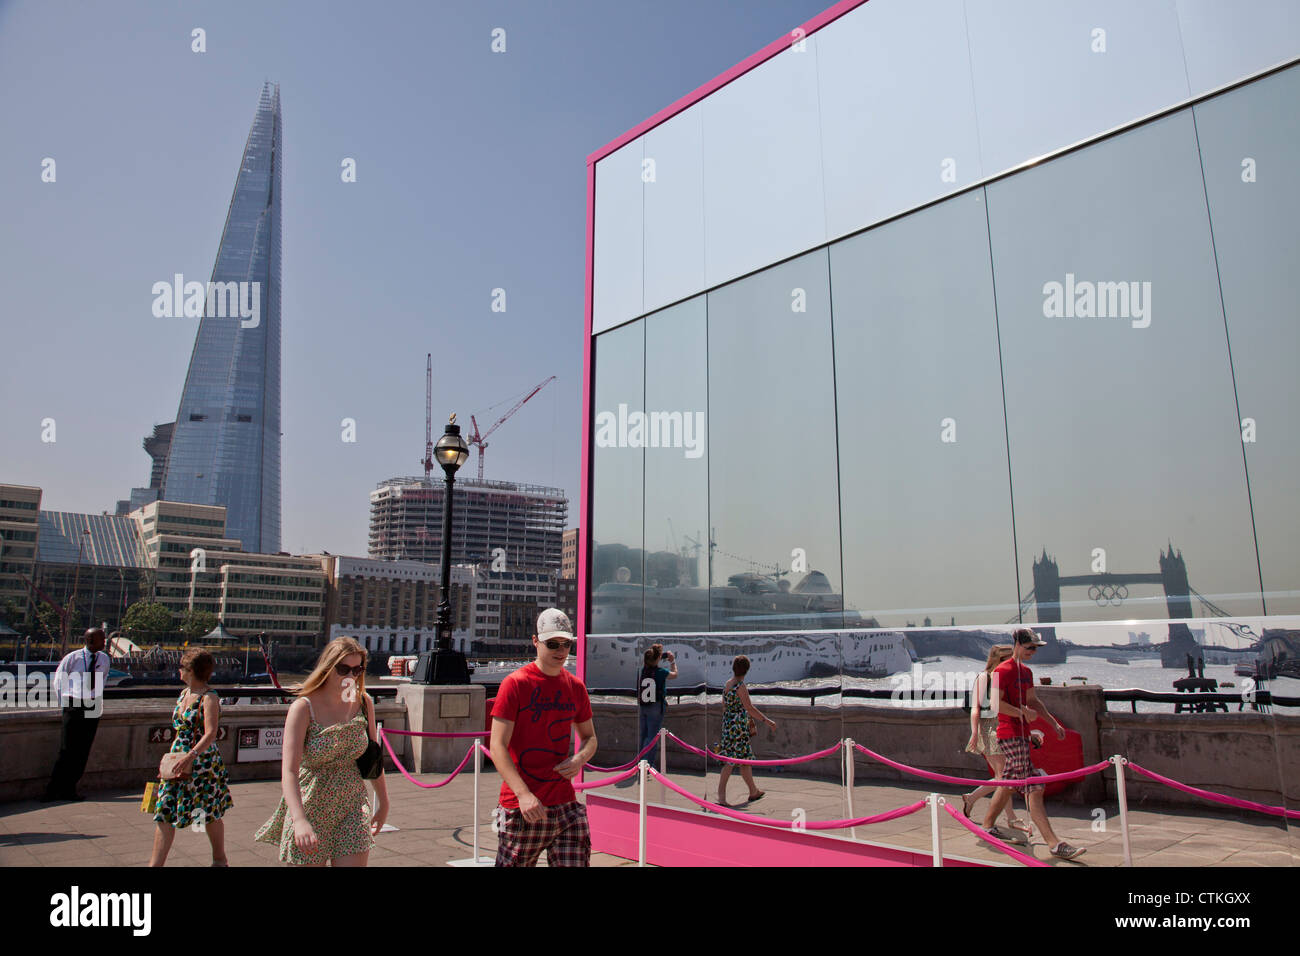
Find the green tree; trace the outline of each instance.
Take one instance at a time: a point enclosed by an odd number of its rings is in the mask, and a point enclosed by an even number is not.
[[[217,626],[218,620],[216,616],[209,611],[194,609],[188,609],[182,616],[179,629],[189,641],[195,641],[211,631]]]
[[[123,623],[127,630],[158,634],[170,632],[173,628],[173,615],[165,605],[156,602],[152,603],[142,600],[135,603],[127,610]]]

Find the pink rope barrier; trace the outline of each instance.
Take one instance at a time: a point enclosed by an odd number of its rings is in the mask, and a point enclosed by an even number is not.
[[[909,774],[940,782],[963,785],[1014,787],[1021,788],[1026,786],[1081,778],[1104,770],[1110,766],[1110,761],[1104,761],[1073,771],[1050,775],[1042,775],[1021,779],[976,779],[952,776],[923,770],[891,760],[855,742],[854,748],[872,759]]]
[[[588,764],[587,767],[597,772],[610,773],[622,771],[630,767],[635,767],[642,757],[651,751],[658,742],[658,737],[652,740],[637,754],[629,761],[613,767],[600,767],[593,764]]]
[[[1049,865],[1033,857],[1016,850],[1006,843],[996,838],[957,812],[953,806],[945,803],[943,808],[963,826],[982,839],[988,842],[1013,859],[1027,866],[1045,867]]]
[[[1138,773],[1165,785],[1205,799],[1240,808],[1293,819],[1300,819],[1300,811],[1291,810],[1281,806],[1267,805],[1219,794],[1190,786],[1161,775],[1129,761],[1127,766]]]
[[[787,821],[745,813],[700,798],[674,783],[670,779],[651,768],[648,773],[670,789],[705,809],[745,822],[755,823],[780,828],[795,829],[796,820]],[[818,830],[838,829],[884,822],[917,812],[926,806],[926,801],[922,800],[915,803],[871,816],[851,819],[807,822],[797,829]]]
[[[420,732],[392,729],[394,730],[386,730],[386,733],[397,735],[422,737],[443,738],[459,738],[482,737],[490,735],[486,731],[480,732]]]
[[[576,783],[573,784],[575,791],[581,791],[599,788],[619,783],[632,777],[638,774],[640,768],[634,767],[615,776],[595,781]]]
[[[836,752],[843,745],[841,741],[826,749],[818,752],[794,758],[774,759],[765,760],[733,758],[720,755],[708,750],[695,747],[682,740],[674,734],[668,732],[667,736],[680,746],[692,753],[728,763],[753,766],[771,766],[799,764],[826,757]]]
[[[414,778],[401,763],[387,738],[387,731],[380,729],[379,734],[392,759],[395,766],[408,781],[423,789],[435,789],[448,785],[463,770],[473,753],[473,744],[469,749],[459,765],[455,768],[447,778],[440,782],[434,783],[424,783]]]

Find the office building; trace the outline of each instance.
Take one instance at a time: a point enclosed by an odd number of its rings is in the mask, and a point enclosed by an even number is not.
[[[225,507],[227,533],[249,552],[276,553],[280,549],[281,493],[280,351],[281,345],[281,184],[283,160],[279,86],[266,83],[245,145],[195,341],[169,447],[159,497],[166,500]]]
[[[495,562],[499,569],[559,569],[561,562],[561,540],[567,516],[568,503],[563,489],[519,483],[467,478],[455,482],[452,539],[452,564]],[[427,481],[414,477],[389,479],[370,493],[369,557],[382,560],[410,560],[437,564],[441,558],[444,481]]]
[[[0,484],[0,612],[10,600],[24,610],[30,601],[29,583],[34,577],[39,531],[38,515],[41,497],[41,488],[9,484]]]
[[[415,561],[389,561],[323,554],[319,560],[328,585],[328,609],[326,615],[329,639],[350,635],[371,651],[404,654],[428,650],[435,646],[441,576],[438,566]],[[451,571],[451,612],[453,648],[463,651],[469,650],[472,573],[463,567],[453,567]]]

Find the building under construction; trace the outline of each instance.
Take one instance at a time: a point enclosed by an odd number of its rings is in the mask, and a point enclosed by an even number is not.
[[[505,570],[533,569],[558,570],[562,564],[562,536],[567,523],[568,501],[561,488],[470,478],[455,481],[451,551],[453,564],[492,564],[503,557]],[[407,477],[383,481],[370,495],[369,557],[384,560],[411,560],[438,564],[441,559],[444,481]]]

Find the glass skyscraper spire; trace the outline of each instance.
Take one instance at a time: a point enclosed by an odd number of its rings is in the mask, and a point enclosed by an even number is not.
[[[246,551],[279,552],[281,527],[280,328],[282,124],[278,84],[265,84],[245,147],[207,293],[206,308],[200,322],[179,407],[161,491],[164,500],[226,506],[226,537],[239,539]]]

